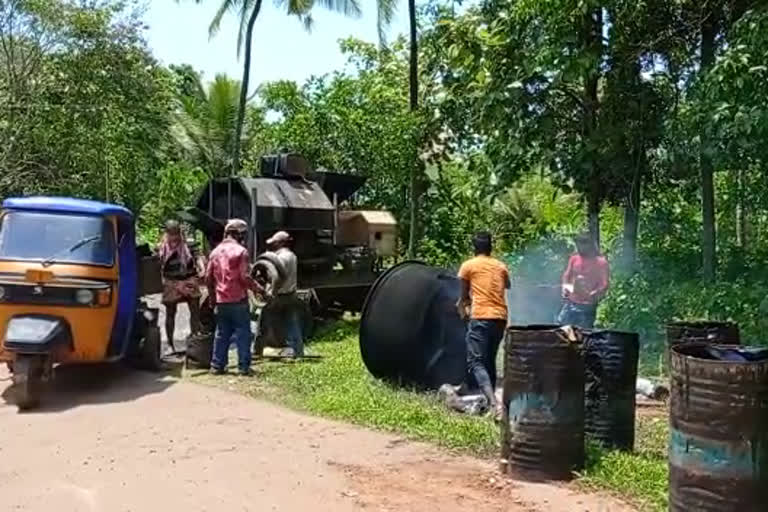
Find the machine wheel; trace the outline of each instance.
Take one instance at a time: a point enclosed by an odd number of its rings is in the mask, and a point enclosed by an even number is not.
[[[39,405],[44,385],[43,380],[45,364],[44,357],[37,355],[18,355],[13,364],[13,384],[14,400],[19,410],[27,410],[35,408]]]
[[[145,336],[142,341],[140,352],[140,367],[146,370],[156,372],[163,369],[161,354],[161,337],[160,328],[155,325],[151,325],[146,328]]]

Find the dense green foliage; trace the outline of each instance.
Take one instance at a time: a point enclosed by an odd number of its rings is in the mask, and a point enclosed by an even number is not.
[[[166,136],[170,123],[172,92],[168,73],[157,65],[141,40],[138,20],[105,3],[102,7],[86,8],[75,2],[53,1],[7,1],[0,3],[0,108],[0,195],[52,192],[90,197],[108,197],[139,210],[151,195],[168,150]]]
[[[104,199],[127,205],[139,214],[141,237],[154,243],[163,220],[193,201],[205,180],[235,171],[255,175],[261,154],[286,148],[302,152],[318,167],[367,177],[367,184],[353,200],[353,206],[389,209],[399,221],[401,249],[418,240],[418,257],[436,265],[455,266],[469,253],[469,236],[475,229],[489,229],[497,238],[497,250],[509,264],[516,282],[557,284],[574,234],[588,229],[600,243],[613,268],[612,287],[599,312],[600,325],[641,332],[644,374],[661,370],[664,323],[679,319],[736,320],[749,343],[766,343],[761,334],[768,325],[768,179],[768,5],[759,0],[477,0],[459,8],[455,2],[426,0],[412,16],[412,41],[401,38],[377,45],[349,39],[340,43],[348,65],[301,83],[282,81],[249,87],[251,35],[262,0],[224,0],[212,28],[232,9],[240,17],[244,83],[221,75],[204,84],[195,68],[181,62],[166,69],[155,60],[145,43],[141,18],[131,0],[0,0],[0,196],[45,193]],[[316,347],[327,359],[323,365],[269,366],[264,377],[270,393],[277,389],[295,405],[320,413],[479,453],[496,450],[492,426],[487,422],[448,414],[430,397],[390,388],[367,377],[353,345],[331,342],[354,337],[349,325]],[[622,492],[662,510],[665,503],[664,426],[641,423],[641,453],[631,455],[595,453],[582,481]],[[308,24],[315,1],[278,1],[287,13]],[[393,1],[376,1],[382,29],[392,19]],[[347,0],[319,4],[354,16],[358,3]]]
[[[623,0],[482,0],[461,8],[435,1],[419,4],[418,110],[411,109],[410,44],[402,38],[378,46],[354,40],[341,41],[348,65],[300,84],[285,82],[261,84],[253,94],[230,77],[218,76],[208,85],[190,65],[159,66],[144,44],[140,18],[126,2],[6,0],[0,8],[0,195],[51,193],[110,199],[139,211],[144,238],[153,239],[162,220],[190,202],[205,179],[240,168],[244,174],[255,174],[260,154],[285,148],[304,152],[317,167],[367,176],[367,184],[354,200],[356,205],[390,209],[399,220],[403,250],[411,234],[410,198],[419,197],[416,230],[421,259],[452,267],[467,255],[469,234],[480,227],[491,230],[518,280],[556,282],[574,233],[587,229],[599,238],[614,270],[614,285],[599,314],[603,325],[640,330],[652,355],[667,321],[684,317],[739,320],[747,339],[758,343],[767,305],[763,298],[768,250],[765,163],[768,152],[768,68],[768,14],[762,2],[737,0],[627,2]],[[257,5],[250,1],[220,4],[240,7],[243,38]],[[315,2],[286,3],[286,12],[305,20]],[[384,27],[394,4],[379,2]],[[246,98],[240,137],[237,111]],[[425,171],[413,174],[415,156]],[[232,162],[238,143],[242,157]]]

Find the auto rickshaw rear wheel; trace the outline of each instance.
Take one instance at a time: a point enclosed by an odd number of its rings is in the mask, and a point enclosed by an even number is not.
[[[28,355],[22,354],[17,356],[13,364],[13,385],[14,401],[20,410],[28,410],[38,406],[44,386],[44,381],[46,360],[46,356],[36,355]]]

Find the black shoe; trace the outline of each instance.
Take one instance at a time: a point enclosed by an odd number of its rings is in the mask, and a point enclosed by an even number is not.
[[[226,369],[220,368],[218,368],[211,366],[209,373],[213,375],[224,375],[227,373]]]
[[[247,369],[242,369],[238,370],[238,375],[244,377],[250,377],[254,375],[253,371],[249,368]]]

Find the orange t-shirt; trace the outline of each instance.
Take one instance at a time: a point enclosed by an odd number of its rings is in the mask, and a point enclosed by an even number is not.
[[[459,278],[468,282],[472,301],[472,309],[471,318],[479,320],[507,320],[506,292],[509,275],[506,265],[502,262],[491,257],[481,255],[473,258],[463,263],[458,274]]]

